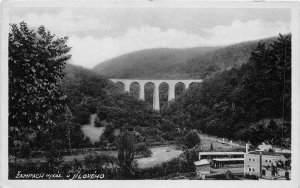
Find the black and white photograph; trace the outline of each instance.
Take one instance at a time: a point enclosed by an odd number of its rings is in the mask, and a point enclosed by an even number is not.
[[[11,1],[1,2],[1,175],[1,183],[5,187],[24,187],[21,182],[25,180],[36,185],[40,182],[78,182],[99,185],[107,180],[113,180],[121,186],[123,181],[136,183],[141,186],[150,180],[165,180],[161,182],[191,182],[198,188],[204,182],[252,182],[280,184],[299,186],[299,133],[299,123],[296,88],[299,84],[296,61],[299,53],[299,24],[299,2],[262,2],[258,3],[224,2],[209,3],[158,1],[76,1],[59,2],[55,1]]]

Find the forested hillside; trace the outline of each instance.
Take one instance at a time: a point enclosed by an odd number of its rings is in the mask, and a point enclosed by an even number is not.
[[[272,42],[276,39],[274,36],[273,38],[263,39],[261,40],[244,42],[223,47],[221,47],[213,51],[194,58],[189,59],[185,64],[185,69],[186,73],[192,77],[196,77],[196,75],[201,78],[205,78],[206,76],[210,76],[217,72],[219,72],[234,67],[238,67],[245,63],[247,63],[251,55],[252,50],[255,48],[258,42],[264,43],[268,44]]]
[[[109,78],[123,78],[156,79],[179,79],[204,78],[221,70],[225,70],[229,68],[239,66],[247,62],[251,54],[251,52],[256,45],[258,41],[248,41],[250,42],[245,42],[222,47],[204,47],[181,49],[151,49],[139,51],[123,55],[104,62],[99,63],[96,67],[93,68],[94,71]],[[258,40],[262,42],[269,43],[271,42],[276,38]]]
[[[223,137],[248,141],[255,145],[265,141],[278,146],[290,146],[291,124],[291,35],[281,36],[270,45],[259,43],[252,52],[248,63],[244,64],[239,68],[234,68],[224,71],[206,79],[201,86],[192,87],[181,97],[176,100],[164,113],[164,117],[169,117],[176,124],[186,127],[199,129],[206,133]]]
[[[217,48],[211,47],[201,47],[197,48],[177,49],[160,48],[158,49],[150,49],[134,52],[120,56],[104,62],[102,62],[93,68],[94,71],[103,75],[109,78],[146,78],[144,79],[153,78],[167,78],[171,79],[180,78],[188,78],[189,75],[184,72],[185,66],[184,64],[187,60],[212,51]]]

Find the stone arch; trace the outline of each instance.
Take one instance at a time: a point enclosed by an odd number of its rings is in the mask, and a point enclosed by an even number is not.
[[[129,90],[130,90],[129,94],[134,97],[134,98],[139,99],[140,91],[140,87],[141,87],[139,82],[135,81],[132,81],[129,86]]]
[[[189,87],[197,82],[189,82],[188,85]]]
[[[117,82],[114,82],[118,88],[120,88],[123,92],[125,88],[125,84],[124,83],[120,81],[115,81]]]
[[[199,84],[201,84],[201,82],[189,82],[188,86],[189,84],[189,87],[194,87]]]
[[[186,84],[183,82],[180,81],[176,83],[175,86],[175,92],[174,90],[175,94],[175,98],[178,98],[176,97],[180,96],[185,92],[186,88]]]
[[[153,98],[155,86],[155,83],[150,81],[146,82],[144,84],[144,98],[147,103],[151,104],[152,107],[153,102]]]
[[[169,100],[169,96],[170,84],[168,82],[162,81],[164,82],[159,83],[158,87],[159,91],[159,99],[160,109],[164,106],[166,106],[167,105]]]

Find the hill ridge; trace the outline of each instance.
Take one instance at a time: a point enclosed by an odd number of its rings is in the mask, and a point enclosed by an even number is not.
[[[112,78],[145,79],[157,79],[161,78],[166,79],[184,79],[188,78],[193,79],[201,79],[212,75],[216,72],[239,66],[247,62],[251,54],[252,49],[260,42],[271,43],[276,37],[270,37],[268,38],[250,41],[245,41],[234,44],[221,46],[181,48],[153,48],[127,53],[100,63],[92,69],[95,72],[99,73],[108,78]]]

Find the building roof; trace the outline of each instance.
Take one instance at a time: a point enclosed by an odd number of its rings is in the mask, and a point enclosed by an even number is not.
[[[252,151],[247,154],[260,155],[260,152],[262,155],[277,156],[284,156],[282,154],[273,152],[262,151],[256,150],[257,151]]]
[[[278,153],[287,154],[291,154],[291,150],[289,149],[278,149],[280,148],[276,149],[275,147],[275,152]]]
[[[204,155],[243,155],[246,153],[244,152],[199,152],[199,155],[203,156]]]
[[[194,162],[194,163],[196,166],[209,165],[210,163],[208,160],[204,159],[203,160],[197,161]]]
[[[244,161],[244,158],[215,158],[212,160],[217,161]]]

